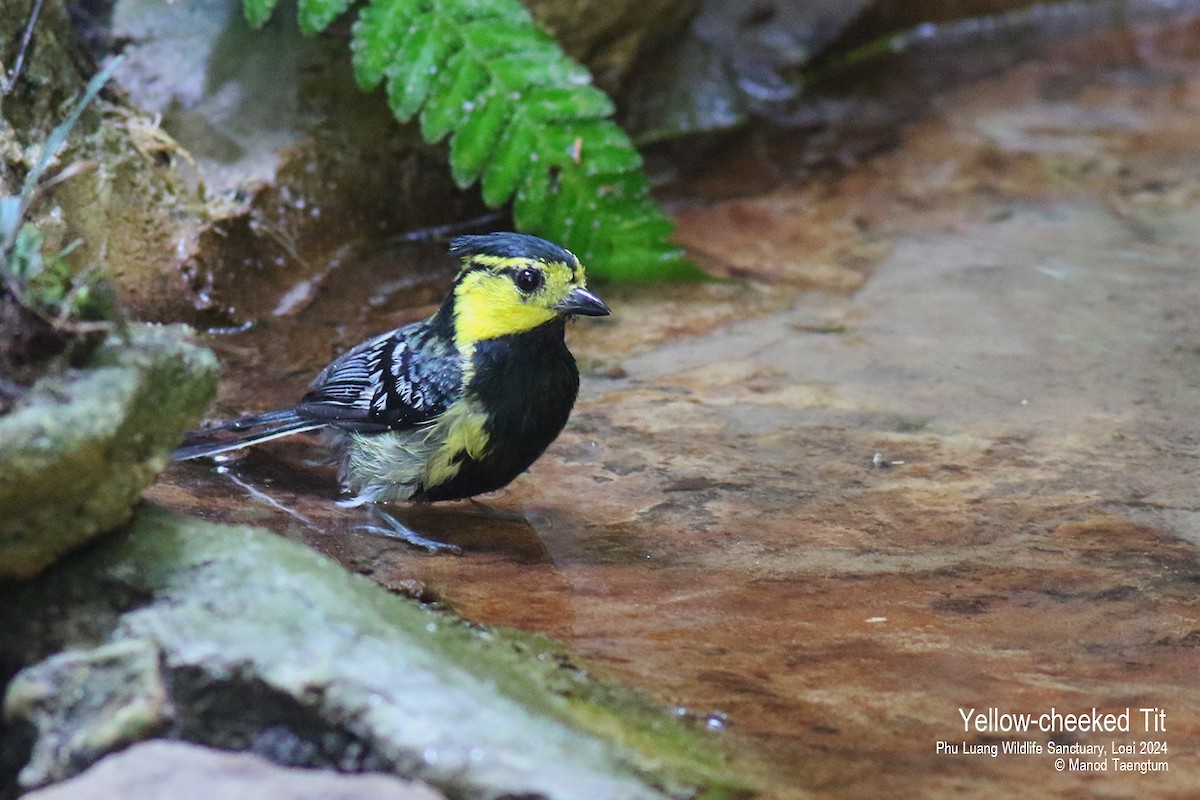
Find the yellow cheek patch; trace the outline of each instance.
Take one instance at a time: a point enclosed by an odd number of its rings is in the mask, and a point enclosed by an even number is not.
[[[575,271],[566,264],[540,264],[535,267],[542,270],[545,280],[544,285],[532,295],[526,296],[517,289],[510,275],[495,270],[505,267],[519,267],[528,262],[506,258],[476,256],[472,261],[486,268],[472,270],[463,275],[455,289],[456,343],[461,351],[476,342],[531,330],[559,316],[555,306],[565,298],[576,285]],[[578,268],[579,284],[582,285],[582,268]]]
[[[463,454],[473,460],[480,460],[487,451],[489,439],[486,429],[489,415],[470,400],[461,400],[447,409],[430,430],[429,437],[443,438],[441,445],[427,461],[424,482],[425,487],[437,486],[453,478],[459,471]]]
[[[456,289],[456,344],[461,347],[480,341],[530,330],[554,318],[557,313],[534,298],[524,300],[508,276],[479,271],[467,275]]]

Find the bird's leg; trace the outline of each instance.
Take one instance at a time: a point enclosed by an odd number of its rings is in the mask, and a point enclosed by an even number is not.
[[[421,535],[402,523],[393,516],[373,503],[370,507],[370,513],[382,524],[374,525],[359,525],[356,529],[366,531],[387,537],[401,540],[412,546],[421,548],[432,554],[445,552],[457,555],[462,555],[462,549],[456,545],[437,541]]]

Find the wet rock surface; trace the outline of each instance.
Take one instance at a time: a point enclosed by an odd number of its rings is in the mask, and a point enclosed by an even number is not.
[[[896,149],[855,168],[796,187],[786,179],[790,153],[747,148],[725,154],[712,170],[669,188],[682,240],[703,255],[709,268],[750,282],[680,290],[599,288],[616,313],[611,322],[576,326],[569,334],[586,372],[583,395],[567,431],[530,472],[487,503],[511,518],[465,505],[403,510],[407,524],[463,546],[465,557],[421,555],[356,530],[359,512],[335,508],[334,474],[310,463],[313,442],[279,442],[213,470],[184,464],[151,491],[158,502],[216,519],[259,522],[320,549],[389,588],[434,594],[468,618],[538,630],[561,638],[588,668],[624,678],[728,731],[729,740],[773,765],[767,796],[1026,797],[1034,784],[1046,795],[1186,797],[1200,771],[1200,696],[1195,685],[1200,531],[1195,413],[1200,384],[1196,223],[1200,192],[1194,173],[1200,65],[1192,23],[1063,43],[1057,55],[939,99]],[[1050,756],[952,756],[936,752],[937,741],[989,745],[1015,736],[964,730],[960,707],[1016,712],[1166,709],[1166,733],[1135,731],[1124,739],[1167,741],[1168,773],[1057,772]],[[226,341],[221,412],[290,403],[331,353],[311,344],[351,345],[373,331],[346,324],[335,299],[314,300],[309,323]],[[1037,733],[1020,739],[1108,745],[1112,736]],[[259,345],[287,354],[288,373],[270,377]]]

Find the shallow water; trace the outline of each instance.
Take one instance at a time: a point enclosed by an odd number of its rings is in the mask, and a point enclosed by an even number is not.
[[[688,708],[745,750],[774,764],[771,794],[846,798],[1040,795],[1187,796],[1200,772],[1199,560],[1200,444],[1195,425],[1200,386],[1200,141],[1200,26],[1182,24],[1065,42],[1055,55],[937,98],[896,148],[854,168],[795,185],[765,164],[755,143],[668,189],[682,239],[711,270],[748,281],[682,289],[599,287],[615,316],[573,326],[568,335],[585,371],[582,396],[567,430],[530,472],[483,502],[399,510],[409,526],[462,547],[464,555],[429,555],[362,531],[363,511],[337,508],[334,477],[308,439],[274,443],[216,469],[194,463],[172,466],[150,498],[208,518],[261,524],[308,543],[390,588],[441,600],[468,618],[546,632],[567,642],[582,665],[643,687],[665,705]],[[271,408],[294,400],[320,365],[368,334],[430,312],[446,267],[428,244],[384,258],[348,264],[288,314],[215,344],[229,369],[218,404],[221,413]],[[1124,738],[1167,740],[1169,773],[1057,773],[1049,756],[939,755],[936,741],[986,743],[1014,737],[964,732],[958,708],[1078,712],[1165,708],[1168,731]],[[392,274],[417,275],[390,294],[367,290]],[[1108,743],[1109,737],[1083,733],[1071,741]],[[796,154],[766,152],[776,166]]]

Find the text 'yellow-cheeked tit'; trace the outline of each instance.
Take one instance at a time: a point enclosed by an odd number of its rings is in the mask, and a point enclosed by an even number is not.
[[[354,496],[347,505],[396,501],[436,501],[466,498],[502,488],[530,466],[564,428],[580,387],[577,366],[564,341],[565,320],[574,315],[605,316],[610,309],[586,288],[585,269],[570,251],[537,237],[512,232],[455,237],[449,251],[463,261],[452,290],[434,316],[365,341],[324,368],[296,407],[246,418],[192,434],[173,454],[175,461],[213,455],[303,431],[327,429],[341,460],[339,479]]]

